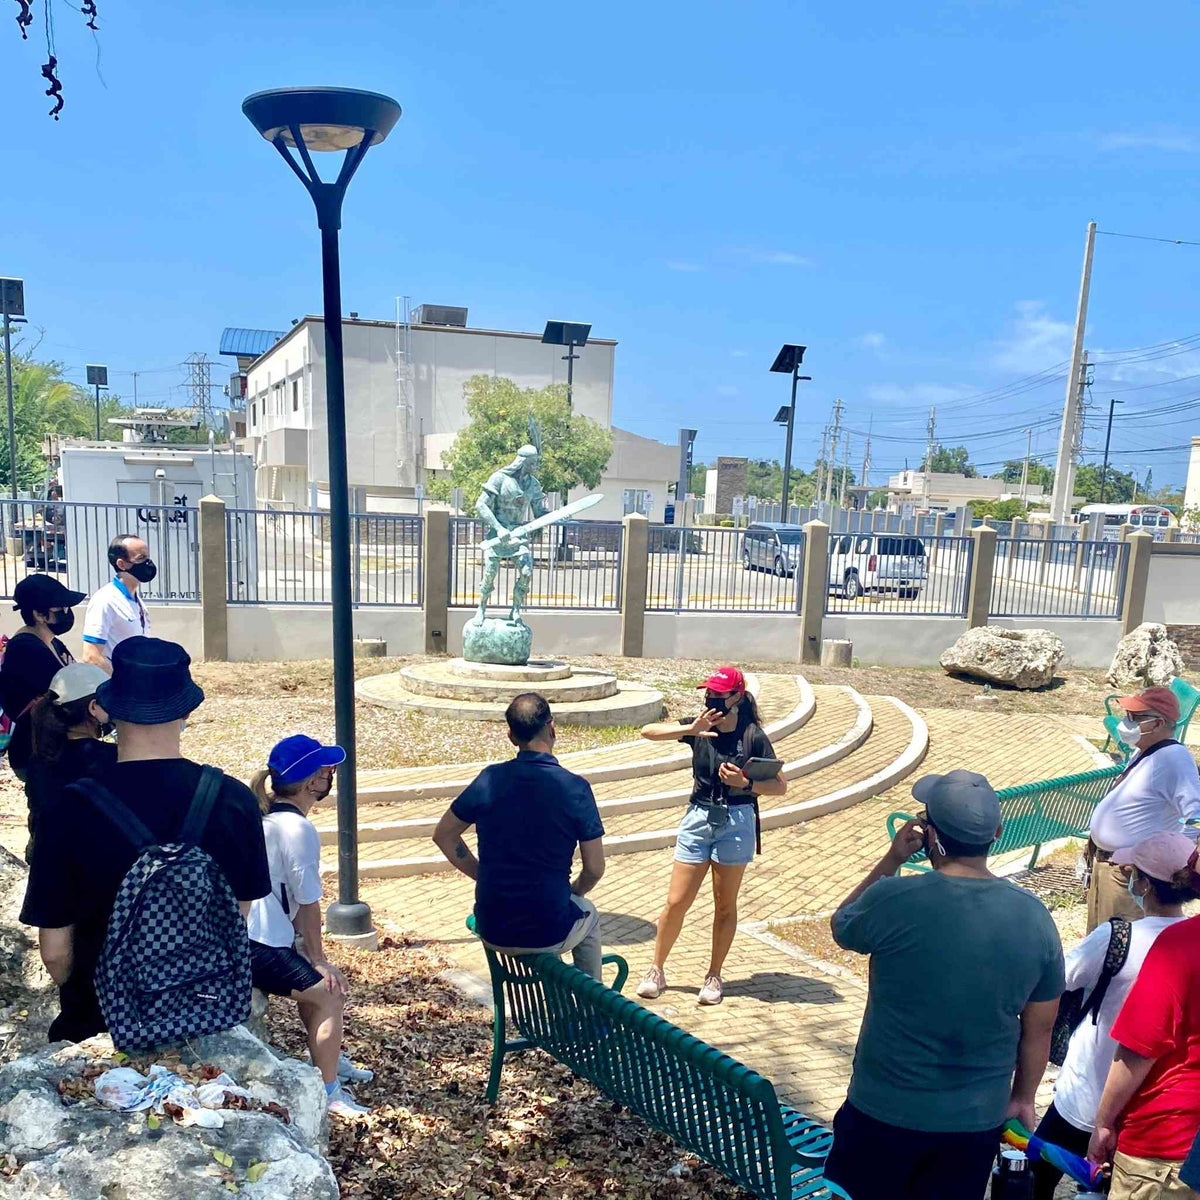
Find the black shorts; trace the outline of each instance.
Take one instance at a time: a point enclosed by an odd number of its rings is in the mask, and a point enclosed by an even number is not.
[[[273,947],[250,939],[250,958],[253,986],[268,994],[289,997],[295,992],[303,992],[321,982],[323,978],[310,962],[291,947]]]

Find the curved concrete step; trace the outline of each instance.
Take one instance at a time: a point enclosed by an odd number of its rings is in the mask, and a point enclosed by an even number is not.
[[[829,790],[802,783],[799,797],[790,788],[782,803],[761,814],[764,830],[801,823],[814,817],[844,809],[887,790],[915,770],[928,750],[928,731],[924,721],[914,710],[894,697],[880,697],[874,711],[878,717],[861,758],[853,749],[846,757],[847,763],[836,768],[838,775],[850,777]],[[360,856],[360,874],[365,878],[391,878],[440,872],[453,869],[440,854],[403,857],[387,857],[394,847],[389,842],[367,844]],[[674,845],[678,822],[667,828],[640,829],[605,837],[606,855],[637,853]],[[334,874],[337,864],[329,862],[322,865],[322,874]],[[799,777],[816,781],[822,777],[819,772]],[[862,776],[857,771],[860,766],[869,772]]]
[[[393,771],[360,771],[358,793],[360,822],[381,819],[386,814],[370,812],[370,806],[416,801],[429,798],[457,796],[488,763],[480,762],[449,766],[411,768]],[[612,782],[667,773],[690,765],[690,750],[673,743],[650,743],[636,739],[618,745],[563,755],[561,764],[587,778],[595,787]],[[765,675],[747,675],[747,686],[758,696],[765,714],[776,712],[775,719],[767,718],[766,729],[773,740],[799,730],[812,718],[817,704],[809,682],[801,675]],[[314,814],[314,823],[320,827],[336,825],[332,801],[327,812]]]
[[[847,687],[821,688],[822,699],[815,720],[780,738],[771,738],[777,754],[785,760],[784,777],[789,780],[820,770],[853,752],[869,735],[872,722],[870,705],[854,690]],[[595,787],[598,807],[606,824],[619,815],[681,807],[691,795],[690,749],[687,768],[662,777],[665,788],[648,793],[643,791],[638,780],[625,780]],[[443,800],[403,806],[404,818],[391,820],[385,807],[382,820],[372,819],[377,813],[360,810],[359,843],[429,838],[446,805]],[[321,829],[322,844],[336,844],[336,828]],[[815,741],[820,748],[807,753]],[[828,744],[820,745],[821,738],[830,738]]]

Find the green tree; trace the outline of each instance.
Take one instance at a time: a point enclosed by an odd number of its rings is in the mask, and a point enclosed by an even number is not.
[[[1053,490],[1054,472],[1050,466],[1030,460],[1028,482],[1032,485],[1040,485],[1047,494]],[[999,478],[1010,484],[1020,484],[1024,467],[1024,459],[1006,460],[1002,470],[992,475],[991,478]]]
[[[449,499],[451,488],[462,487],[468,506],[473,505],[489,475],[512,461],[518,448],[529,441],[529,417],[537,421],[542,443],[541,463],[538,475],[544,490],[565,496],[569,489],[580,485],[595,488],[613,452],[613,435],[590,418],[572,412],[567,403],[565,386],[556,384],[541,390],[520,387],[510,379],[476,374],[467,381],[463,389],[470,421],[442,457],[445,473],[430,484],[430,494],[437,499]]]
[[[707,473],[709,466],[702,462],[693,462],[690,473],[688,489],[691,494],[702,498],[705,494]]]
[[[1080,465],[1076,470],[1073,491],[1075,496],[1081,498],[1083,503],[1096,503],[1100,501],[1101,481],[1101,464],[1086,463]],[[1129,503],[1133,501],[1136,483],[1133,475],[1119,471],[1110,464],[1107,473],[1107,481],[1105,489],[1105,503]]]
[[[961,474],[969,478],[976,478],[976,468],[969,462],[969,455],[966,447],[962,446],[951,448],[936,444],[928,465],[931,473],[942,473]]]

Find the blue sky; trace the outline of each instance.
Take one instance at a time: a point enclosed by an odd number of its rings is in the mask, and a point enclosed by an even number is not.
[[[405,114],[389,140],[370,154],[348,197],[343,238],[344,308],[390,318],[396,297],[469,306],[472,325],[538,330],[548,316],[592,321],[596,335],[618,338],[614,420],[636,432],[673,441],[680,424],[700,428],[697,453],[782,457],[782,429],[769,423],[788,386],[766,370],[783,340],[808,344],[795,455],[809,466],[835,396],[843,398],[851,431],[874,426],[873,481],[921,458],[928,405],[937,404],[940,440],[966,444],[981,465],[1023,453],[1026,426],[1035,425],[1034,453],[1052,452],[1086,228],[1200,241],[1194,194],[1200,135],[1180,82],[1193,76],[1200,12],[1185,3],[1156,3],[1149,21],[1114,3],[774,4],[573,5],[421,2],[172,4],[99,0],[101,61],[78,13],[55,0],[57,49],[66,105],[59,124],[48,120],[39,72],[45,49],[40,6],[27,43],[0,19],[0,94],[6,115],[6,160],[24,186],[4,188],[0,272],[25,277],[29,315],[45,330],[43,348],[81,376],[86,361],[108,362],[115,388],[129,397],[134,369],[143,401],[181,400],[179,362],[194,349],[214,355],[224,325],[276,328],[319,305],[318,240],[309,198],[239,112],[243,96],[265,87],[319,83],[366,87],[396,96]],[[1113,461],[1161,484],[1184,479],[1187,443],[1200,401],[1200,316],[1195,302],[1200,247],[1098,237],[1088,344],[1098,360],[1086,446],[1101,449],[1109,395],[1124,399]]]

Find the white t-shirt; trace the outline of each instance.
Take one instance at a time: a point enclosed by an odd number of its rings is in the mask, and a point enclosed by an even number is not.
[[[1115,787],[1100,801],[1093,814],[1090,827],[1091,840],[1101,849],[1112,852],[1138,843],[1157,831],[1180,832],[1180,818],[1200,817],[1200,778],[1195,760],[1185,746],[1176,743],[1164,745],[1146,758],[1139,751],[1131,760],[1131,764]]]
[[[1124,966],[1111,980],[1094,1024],[1090,1012],[1071,1037],[1066,1057],[1057,1080],[1054,1101],[1055,1108],[1067,1121],[1078,1129],[1089,1132],[1094,1128],[1096,1114],[1116,1048],[1110,1030],[1154,941],[1164,929],[1185,918],[1147,916],[1132,922],[1129,950]],[[1085,1000],[1100,976],[1111,935],[1111,925],[1107,921],[1098,927],[1066,956],[1066,990],[1085,987]]]
[[[300,906],[318,901],[322,895],[320,875],[320,840],[318,830],[293,806],[278,805],[262,820],[271,884],[271,894],[251,903],[247,920],[249,939],[273,947],[292,947],[296,936],[293,920]]]
[[[113,648],[122,641],[133,636],[152,636],[149,616],[137,592],[131,593],[117,577],[110,582],[97,589],[90,598],[86,609],[82,636],[84,641],[100,647],[106,659],[111,659]]]

